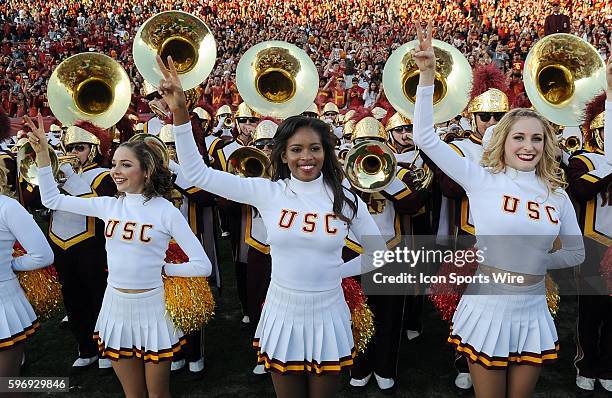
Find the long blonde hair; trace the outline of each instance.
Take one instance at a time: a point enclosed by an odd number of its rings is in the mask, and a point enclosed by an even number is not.
[[[552,191],[558,188],[564,188],[568,185],[562,178],[562,172],[560,168],[559,163],[556,159],[556,152],[558,145],[554,129],[550,123],[535,110],[523,108],[518,108],[510,111],[501,119],[495,127],[490,140],[482,155],[481,165],[490,168],[493,173],[497,173],[502,172],[505,168],[505,142],[512,127],[520,118],[534,118],[540,121],[543,127],[544,133],[544,148],[542,156],[535,169],[536,175],[546,182]]]

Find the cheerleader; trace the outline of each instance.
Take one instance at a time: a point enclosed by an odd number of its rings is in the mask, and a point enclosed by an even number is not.
[[[24,342],[40,327],[39,322],[19,283],[14,271],[28,271],[45,267],[53,262],[53,253],[44,235],[29,213],[15,200],[7,196],[8,190],[6,172],[0,167],[0,249],[4,254],[0,257],[4,260],[0,266],[0,328],[0,377],[11,377],[18,376],[25,346]],[[13,259],[12,254],[15,241],[19,241],[28,254]]]
[[[470,199],[477,239],[476,247],[483,253],[484,260],[476,273],[489,277],[503,274],[520,275],[524,283],[485,285],[487,295],[463,295],[453,318],[449,342],[469,360],[469,369],[477,397],[529,397],[534,390],[542,365],[557,360],[558,344],[557,333],[546,303],[544,279],[547,269],[575,266],[584,261],[584,246],[572,204],[555,173],[558,166],[555,160],[556,141],[551,126],[537,113],[528,109],[515,109],[500,120],[482,159],[483,167],[459,155],[435,134],[433,119],[433,87],[436,60],[432,44],[432,25],[430,21],[425,35],[420,25],[416,26],[419,43],[414,54],[420,73],[415,106],[414,141],[441,170],[460,184]],[[529,234],[529,242],[521,242],[519,259],[510,256],[513,242],[522,238]],[[557,235],[563,247],[554,253],[550,252]]]
[[[340,279],[372,270],[373,251],[385,249],[385,243],[365,204],[342,185],[342,171],[334,155],[334,147],[328,125],[318,120],[299,116],[287,118],[278,128],[271,160],[275,171],[271,180],[260,178],[242,178],[206,167],[198,153],[193,140],[178,75],[169,57],[170,73],[158,57],[165,79],[160,82],[160,91],[173,111],[177,154],[188,178],[196,185],[212,193],[254,206],[258,209],[266,228],[272,261],[271,281],[253,343],[258,352],[258,361],[271,371],[276,393],[280,397],[310,396],[315,397],[335,397],[338,390],[341,370],[352,366],[355,353],[350,320],[350,312],[343,296]],[[362,240],[365,254],[346,263],[342,263],[341,252],[349,230]]]
[[[185,277],[210,275],[211,265],[202,247],[179,210],[168,200],[172,187],[170,171],[162,165],[162,157],[158,150],[144,142],[129,142],[121,144],[114,154],[111,175],[117,186],[118,197],[97,197],[81,198],[60,194],[52,175],[47,145],[42,127],[42,116],[38,116],[38,129],[30,119],[26,119],[31,130],[30,141],[35,151],[39,170],[40,189],[42,202],[47,208],[100,218],[105,222],[105,230],[108,270],[108,284],[95,328],[94,337],[97,341],[100,355],[104,358],[109,358],[127,396],[169,396],[169,378],[171,361],[180,351],[185,342],[182,331],[176,329],[165,310],[162,275]],[[174,238],[189,258],[189,262],[181,264],[168,264],[163,261],[170,238]]]

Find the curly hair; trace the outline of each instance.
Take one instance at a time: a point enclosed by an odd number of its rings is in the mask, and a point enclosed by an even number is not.
[[[126,142],[121,144],[119,148],[129,148],[136,157],[145,176],[146,176],[142,194],[147,201],[154,197],[163,197],[170,200],[173,188],[172,173],[163,163],[162,149],[154,144],[143,141],[136,142]],[[123,196],[125,193],[118,193],[118,196]]]
[[[482,157],[481,164],[485,167],[489,167],[493,173],[498,173],[503,171],[505,167],[505,151],[504,153],[505,142],[513,125],[521,118],[535,118],[541,123],[544,131],[544,148],[542,157],[537,164],[535,169],[536,175],[545,181],[549,187],[553,191],[558,188],[564,188],[567,184],[561,177],[562,173],[560,168],[559,163],[556,159],[556,152],[558,144],[553,126],[542,116],[534,110],[523,108],[518,108],[512,110],[505,115],[495,127],[489,143],[485,149]]]

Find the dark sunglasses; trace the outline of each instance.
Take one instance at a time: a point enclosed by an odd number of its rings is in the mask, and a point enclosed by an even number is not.
[[[329,116],[334,117],[338,114],[335,112],[326,112],[325,111],[324,116]]]
[[[275,144],[274,140],[262,140],[255,143],[254,144],[255,148],[262,150],[266,147],[273,149]]]
[[[85,151],[88,147],[87,145],[83,144],[73,144],[75,145],[70,145],[66,146],[66,150],[67,152],[71,152],[76,149],[77,152],[81,152]]]
[[[504,112],[483,112],[477,114],[479,117],[481,121],[485,123],[490,121],[492,116],[494,119],[495,117],[495,121],[499,122],[505,114]]]
[[[254,117],[240,117],[236,119],[238,123],[250,123],[254,124],[259,122],[259,119]]]
[[[411,132],[413,131],[413,126],[409,125],[405,125],[403,126],[399,126],[395,128],[394,127],[391,131],[395,133],[401,133],[402,131]]]

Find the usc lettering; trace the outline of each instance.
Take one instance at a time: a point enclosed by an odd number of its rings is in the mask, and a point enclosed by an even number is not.
[[[126,222],[123,226],[121,234],[121,239],[127,241],[131,241],[135,239],[136,235],[138,236],[138,240],[144,243],[148,243],[152,241],[151,237],[147,235],[147,231],[153,228],[153,225],[149,224],[144,224],[140,225],[135,222]],[[122,223],[118,220],[109,219],[106,224],[105,231],[105,237],[108,239],[112,239],[114,236],[118,225]]]
[[[283,209],[280,215],[278,224],[281,229],[288,229],[292,227],[299,214],[297,211]],[[301,230],[306,233],[314,233],[316,230],[318,221],[320,218],[317,213],[305,213],[302,220]],[[325,232],[330,235],[335,235],[338,233],[338,229],[332,226],[332,221],[337,219],[337,216],[333,214],[326,214],[323,218]]]
[[[503,211],[512,214],[517,212],[520,199],[507,195],[503,195]],[[526,206],[528,217],[533,220],[539,221],[541,218],[541,213],[540,204],[536,202],[532,201],[528,201]],[[552,206],[548,206],[543,207],[548,219],[552,224],[556,224],[559,222],[558,218],[554,215],[556,212],[556,208]]]

